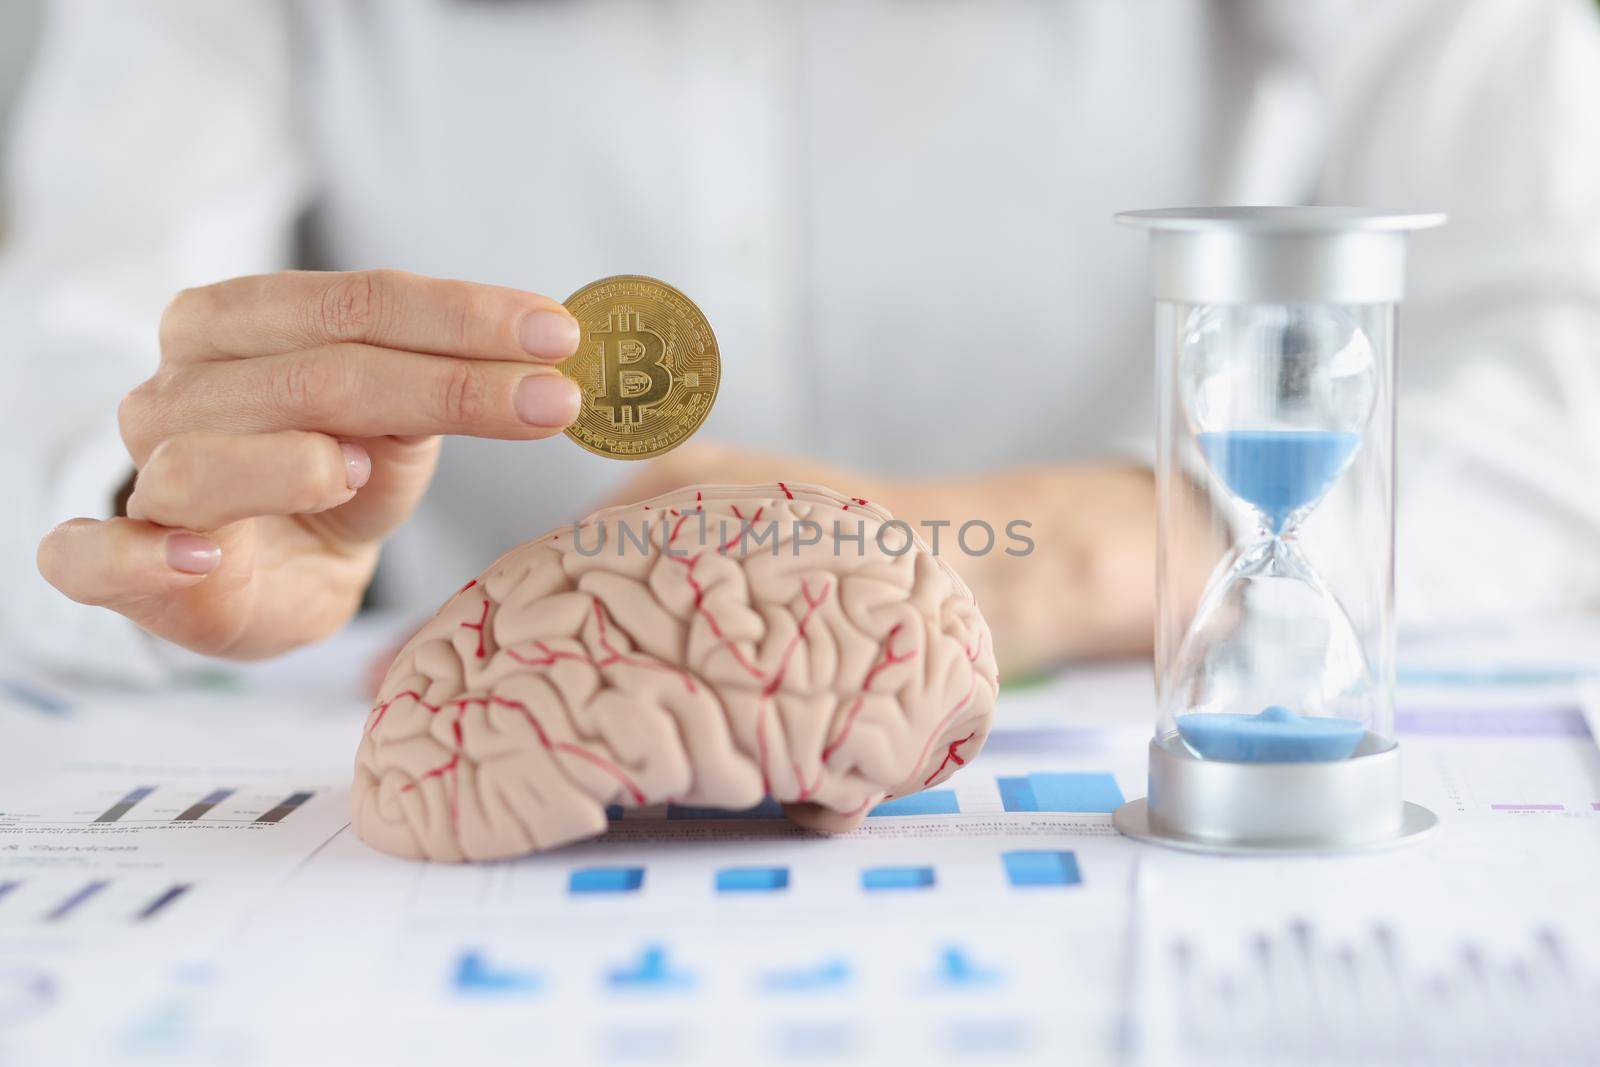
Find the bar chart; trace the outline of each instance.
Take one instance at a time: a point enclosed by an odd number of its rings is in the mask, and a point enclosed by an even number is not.
[[[872,807],[867,814],[869,819],[935,817],[956,815],[1047,814],[1109,814],[1126,799],[1114,773],[1091,769],[1087,771],[1038,771],[989,777],[969,774],[957,777],[951,785],[886,799]],[[736,810],[677,804],[637,808],[609,805],[606,813],[612,821],[672,821],[745,822],[784,821],[783,806],[769,797],[751,808]]]
[[[1362,929],[1330,931],[1310,917],[1262,928],[1231,945],[1212,938],[1174,937],[1161,946],[1166,964],[1160,971],[1172,1009],[1161,1013],[1174,1027],[1168,1038],[1203,1063],[1272,1062],[1377,1062],[1388,1048],[1427,1050],[1416,1062],[1487,1063],[1589,1063],[1600,1044],[1600,1022],[1585,1008],[1600,992],[1600,976],[1579,969],[1563,934],[1553,928],[1533,928],[1520,943],[1483,944],[1471,939],[1425,943],[1380,920]]]
[[[96,817],[93,821],[97,823],[117,822],[125,816],[142,800],[154,792],[155,786],[141,786],[132,790],[122,797],[108,809]]]
[[[534,972],[493,964],[482,949],[469,949],[460,954],[450,983],[457,994],[469,996],[520,994],[538,991],[543,984],[539,975]]]
[[[560,967],[569,983],[596,984],[602,992],[635,996],[686,993],[701,985],[703,976],[666,942],[648,941],[608,960],[604,953],[592,960],[587,974]],[[558,961],[539,961],[525,948],[499,957],[481,945],[459,950],[450,962],[446,983],[457,996],[465,998],[540,996],[563,992],[546,967]],[[925,992],[974,992],[1002,987],[1009,980],[1006,969],[969,944],[936,942],[900,962],[901,980],[909,990]],[[745,959],[735,980],[757,994],[782,998],[837,994],[857,986],[864,961],[837,954],[827,954],[786,966],[761,966],[758,956]]]
[[[935,868],[927,866],[876,866],[864,868],[860,875],[861,888],[868,892],[911,890],[930,890],[938,883]]]
[[[790,871],[786,866],[745,867],[726,867],[716,871],[714,877],[714,890],[720,894],[778,893],[789,888]]]
[[[767,970],[757,976],[757,985],[763,992],[779,994],[813,993],[847,988],[851,983],[854,971],[845,959],[834,957],[812,966]]]
[[[185,822],[199,820],[232,795],[234,791],[230,789],[219,789],[211,792],[185,809],[174,817],[174,821]]]
[[[259,863],[266,834],[278,869],[326,840],[346,816],[337,793],[322,785],[212,777],[183,768],[182,778],[95,767],[49,776],[49,790],[33,790],[25,807],[12,797],[0,804],[0,931],[33,935],[141,937],[225,921],[239,899],[257,891]]]
[[[1555,783],[1572,776],[1519,775],[1516,760],[1501,759],[1505,750],[1479,752],[1473,742],[1495,739],[1542,749],[1538,765],[1545,766],[1553,756],[1542,750],[1554,746],[1570,749],[1570,760],[1593,760],[1592,739],[1579,708],[1554,706],[1507,715],[1462,708],[1404,709],[1397,723],[1419,752],[1427,748],[1453,812],[1501,816],[1590,816],[1600,811],[1600,798],[1568,795]],[[70,812],[25,812],[0,810],[0,824],[62,825],[84,823],[105,827],[130,825],[250,823],[270,826],[293,817],[318,791],[220,783],[208,786],[146,781],[129,783],[93,808],[79,804]],[[943,787],[885,800],[868,811],[872,820],[983,814],[1102,814],[1112,811],[1126,798],[1116,776],[1107,770],[1049,770],[985,776],[968,771]],[[732,822],[782,821],[782,806],[768,798],[750,809],[731,810],[689,805],[667,805],[657,809],[607,808],[612,819]],[[992,745],[1006,764],[1028,753],[1042,756],[1059,730],[1017,735],[1027,744]]]
[[[135,914],[134,918],[141,922],[148,922],[158,917],[183,897],[193,888],[191,884],[179,883],[173,885],[158,895]]]
[[[1075,853],[1069,850],[1029,850],[1008,850],[1001,855],[1009,884],[1016,888],[1064,887],[1082,884],[1082,878]]]
[[[998,858],[1005,885],[1013,889],[1078,886],[1084,881],[1074,850],[1050,849],[1014,849],[1000,852]],[[709,872],[710,887],[716,895],[778,894],[791,888],[799,878],[789,865],[721,866]],[[641,893],[647,883],[647,866],[636,865],[579,866],[566,873],[567,896],[615,896]],[[861,891],[933,890],[939,884],[937,865],[863,865],[856,874]],[[173,887],[178,892],[188,887]]]
[[[671,958],[667,949],[659,944],[652,944],[644,947],[634,960],[611,968],[606,974],[605,983],[612,991],[650,993],[688,990],[696,984],[695,974],[679,967]]]
[[[645,872],[643,867],[619,867],[589,867],[572,871],[568,879],[568,892],[574,895],[595,895],[638,892],[644,883]]]
[[[868,817],[921,816],[956,814],[960,812],[956,791],[952,789],[935,789],[920,792],[880,803],[868,812]]]
[[[45,920],[51,922],[58,922],[67,918],[107,888],[111,883],[107,880],[92,880],[73,892],[43,916]]]
[[[1006,812],[1021,813],[1053,812],[1062,813],[1111,813],[1124,802],[1124,797],[1112,774],[1101,772],[1053,772],[1001,777],[997,780]]]
[[[197,786],[189,784],[140,782],[106,794],[98,803],[71,801],[55,811],[0,811],[0,829],[7,826],[66,827],[79,824],[95,827],[148,827],[166,824],[176,827],[225,824],[257,824],[265,827],[283,822],[318,794],[318,789],[288,789],[267,785],[229,785]]]
[[[143,924],[159,921],[178,908],[195,888],[192,882],[167,883],[139,876],[70,878],[42,875],[34,877],[10,879],[0,883],[0,923],[11,925],[41,924],[54,926],[85,921]]]
[[[268,824],[280,822],[311,798],[313,792],[294,792],[268,810],[252,820],[257,823]]]
[[[1418,775],[1418,802],[1430,805],[1439,815],[1482,818],[1508,822],[1589,819],[1600,813],[1600,799],[1594,795],[1600,778],[1600,753],[1581,716],[1570,710],[1533,711],[1526,722],[1476,711],[1444,709],[1425,713],[1409,712],[1408,759],[1424,773]]]
[[[931,985],[953,988],[986,987],[1000,984],[1004,975],[997,969],[980,963],[964,947],[951,945],[940,948],[930,979]]]

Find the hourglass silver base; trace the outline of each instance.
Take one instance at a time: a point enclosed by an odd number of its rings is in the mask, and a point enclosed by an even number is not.
[[[1129,837],[1178,848],[1207,852],[1319,852],[1369,850],[1406,843],[1436,827],[1435,814],[1401,798],[1399,747],[1369,734],[1351,758],[1336,761],[1291,763],[1241,763],[1202,759],[1150,742],[1149,797],[1126,803],[1113,814],[1114,827]]]

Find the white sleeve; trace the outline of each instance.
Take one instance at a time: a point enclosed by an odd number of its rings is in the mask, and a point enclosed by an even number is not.
[[[199,0],[77,0],[50,5],[31,76],[16,114],[4,188],[5,228],[0,253],[0,363],[6,370],[0,440],[0,482],[7,490],[0,526],[0,639],[23,658],[77,675],[152,680],[165,673],[158,644],[114,613],[70,603],[38,577],[34,562],[37,541],[53,524],[73,516],[106,517],[114,490],[132,469],[117,434],[116,409],[121,396],[157,366],[157,326],[164,304],[181,288],[287,265],[295,219],[305,201],[307,166],[296,138],[288,16],[280,5],[263,0],[217,4]]]
[[[1327,202],[1450,212],[1446,228],[1415,237],[1410,265],[1411,291],[1400,313],[1398,596],[1400,619],[1406,626],[1491,619],[1600,606],[1600,283],[1600,12],[1591,0],[1440,0],[1392,5],[1384,0],[1351,27],[1373,43],[1355,50],[1335,81],[1340,110],[1328,156]]]

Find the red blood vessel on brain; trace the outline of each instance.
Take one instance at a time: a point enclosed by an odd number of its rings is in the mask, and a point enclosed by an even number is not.
[[[604,832],[607,807],[670,803],[744,810],[771,796],[800,824],[829,831],[854,827],[873,804],[938,784],[979,752],[992,719],[998,681],[989,629],[960,577],[879,507],[820,488],[780,483],[772,486],[702,487],[603,512],[515,548],[464,587],[401,649],[385,680],[358,750],[353,797],[353,825],[366,843],[396,855],[444,860],[488,859],[529,853]]]

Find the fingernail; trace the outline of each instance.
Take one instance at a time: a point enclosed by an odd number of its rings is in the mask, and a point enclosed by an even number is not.
[[[566,359],[575,353],[580,343],[580,328],[578,322],[570,315],[553,311],[536,311],[525,316],[520,327],[520,343],[528,353],[538,357],[556,360]]]
[[[519,417],[528,424],[549,428],[560,428],[570,424],[576,418],[580,403],[580,395],[576,384],[561,375],[545,374],[525,377],[517,387],[514,404]]]
[[[166,538],[166,555],[169,566],[180,572],[190,574],[207,574],[214,570],[220,562],[220,547],[212,540],[190,533],[174,533]]]
[[[368,482],[371,473],[372,465],[370,456],[363,447],[350,443],[341,443],[340,447],[343,457],[348,489],[358,489]]]

